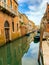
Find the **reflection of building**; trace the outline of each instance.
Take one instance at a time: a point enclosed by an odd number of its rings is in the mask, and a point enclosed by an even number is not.
[[[27,52],[29,48],[29,43],[25,40],[27,40],[27,37],[22,37],[24,38],[21,38],[11,43],[4,46],[0,48],[0,65],[22,65],[22,59],[23,55]]]
[[[20,34],[17,34],[19,30],[19,26],[17,22],[18,22],[18,17],[17,19],[18,13],[18,4],[16,0],[0,0],[0,46],[1,44],[1,43],[8,42],[10,40],[12,40],[16,38],[17,36],[18,35]]]

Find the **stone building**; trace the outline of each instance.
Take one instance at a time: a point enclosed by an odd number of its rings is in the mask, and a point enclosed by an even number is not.
[[[49,36],[49,3],[47,3],[47,5],[45,13],[41,21],[40,27],[42,31],[43,29],[42,33],[43,31],[43,38],[48,38]]]
[[[26,15],[19,12],[18,11],[18,5],[17,0],[0,0],[0,46],[4,44],[7,44],[5,43],[11,41],[15,39],[28,33],[29,24],[28,26],[29,23],[29,20],[27,16]]]
[[[29,21],[28,17],[24,14],[21,14],[19,11],[19,20],[20,26],[21,36],[25,35],[26,33],[27,35],[28,27],[29,26],[27,26],[29,22]]]
[[[18,22],[17,24],[18,20],[18,4],[16,0],[0,0],[0,45],[2,45],[6,42],[10,41],[8,40],[13,40],[17,37],[16,33],[18,28]],[[2,43],[3,44],[1,44],[1,43]]]
[[[29,26],[28,30],[30,31],[27,32],[31,32],[35,30],[35,23],[33,21],[29,20],[28,28]]]
[[[45,31],[49,32],[49,4],[47,2],[47,5],[45,13],[41,21],[41,24],[43,24],[45,28]]]

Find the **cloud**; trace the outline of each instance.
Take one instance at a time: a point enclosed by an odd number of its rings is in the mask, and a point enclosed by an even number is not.
[[[38,9],[38,7],[30,5],[28,8],[32,11],[37,11]]]
[[[34,21],[36,25],[40,24],[41,20],[45,12],[46,9],[46,2],[42,2],[41,5],[37,8],[32,6],[30,7],[30,11],[24,13],[28,16],[29,19],[31,20]],[[32,11],[33,9],[36,10],[36,11],[34,11],[34,12]],[[38,11],[37,11],[38,10]]]
[[[37,4],[35,3],[39,4],[43,1],[41,0],[18,0],[18,3],[22,3],[33,4]]]
[[[46,3],[49,2],[49,0],[18,0],[18,3],[19,3],[19,7],[21,7],[21,8],[19,8],[19,11],[21,11],[22,13],[25,13],[28,16],[29,19],[35,22],[36,25],[37,24],[37,25],[40,24],[41,20],[46,10]],[[26,5],[26,7],[23,6]],[[26,4],[27,4],[27,5]]]
[[[28,0],[18,0],[18,3],[23,3],[28,2]]]
[[[42,16],[43,16],[42,13],[38,12],[33,12],[35,13],[31,12],[26,12],[26,14],[30,20],[32,20],[36,25],[40,24]],[[30,14],[29,15],[29,13],[30,13]]]

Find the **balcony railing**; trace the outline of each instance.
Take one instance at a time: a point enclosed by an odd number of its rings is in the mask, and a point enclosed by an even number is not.
[[[11,7],[1,0],[0,1],[0,10],[4,11],[2,10],[4,10],[7,14],[8,12],[8,15],[15,16],[17,15],[16,11],[13,11],[15,10],[11,8]],[[5,10],[6,10],[7,11],[5,11]]]

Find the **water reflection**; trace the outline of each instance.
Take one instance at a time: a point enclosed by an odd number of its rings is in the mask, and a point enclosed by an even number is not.
[[[38,51],[39,43],[38,44],[34,44],[34,43],[30,41],[33,41],[33,36],[32,35],[34,34],[32,34],[28,37],[26,36],[22,38],[16,40],[11,43],[9,43],[2,47],[0,47],[0,65],[38,65],[37,60],[38,55]],[[30,44],[30,42],[31,42],[31,43]]]
[[[0,48],[0,65],[22,65],[22,58],[25,52],[26,54],[29,48],[29,45],[27,41],[28,36],[27,38],[26,36],[22,38],[17,40],[12,43],[10,43]]]
[[[36,43],[31,42],[30,47],[28,50],[28,52],[24,54],[23,58],[22,59],[22,65],[38,65],[37,58],[38,60],[38,53],[39,47],[39,43],[36,44]]]

